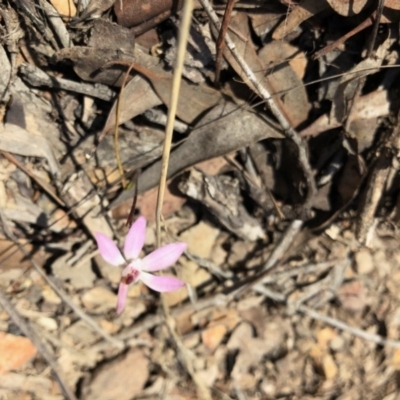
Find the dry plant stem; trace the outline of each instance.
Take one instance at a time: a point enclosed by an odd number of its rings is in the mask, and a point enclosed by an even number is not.
[[[172,142],[173,130],[177,109],[185,55],[189,33],[193,7],[194,7],[194,0],[188,0],[184,2],[184,6],[182,12],[182,20],[180,25],[178,42],[177,57],[175,62],[174,71],[170,101],[170,106],[168,110],[168,115],[163,148],[159,186],[156,209],[156,233],[157,247],[160,247],[161,243],[161,214],[165,191],[171,146]]]
[[[298,152],[299,161],[302,167],[305,177],[307,185],[307,195],[305,201],[304,208],[309,209],[311,205],[311,202],[316,192],[316,186],[313,173],[308,158],[308,152],[306,146],[306,144],[294,129],[290,125],[286,118],[274,101],[272,96],[266,88],[258,81],[253,72],[246,62],[236,50],[234,43],[227,34],[225,37],[226,44],[236,61],[243,70],[249,80],[257,90],[260,96],[268,105],[271,111],[279,123],[285,136],[293,141],[297,148]],[[208,0],[199,0],[216,29],[221,30],[221,24],[217,16]]]
[[[392,162],[392,158],[389,149],[383,148],[378,159],[373,167],[371,174],[368,180],[368,184],[366,188],[363,200],[360,206],[359,215],[356,227],[356,236],[358,241],[364,245],[369,246],[370,244],[370,236],[374,231],[374,226],[373,221],[384,191]]]
[[[324,48],[316,52],[313,56],[313,60],[316,60],[320,58],[328,53],[332,51],[344,43],[350,38],[361,31],[372,25],[373,21],[374,21],[373,17],[370,16],[355,28],[341,37],[337,40],[324,47]]]
[[[372,57],[375,44],[378,31],[380,22],[384,8],[385,0],[378,0],[378,2],[374,23],[373,30],[370,37],[370,42],[368,48],[368,52],[367,56],[368,58]]]
[[[117,165],[120,174],[122,187],[125,189],[127,185],[124,172],[119,150],[119,124],[120,110],[123,91],[127,80],[134,65],[130,65],[125,75],[122,83],[120,92],[118,96],[116,108],[116,114],[114,132],[114,146]]]
[[[392,347],[395,348],[400,348],[400,342],[388,339],[386,339],[379,335],[371,334],[363,330],[358,328],[352,327],[341,321],[321,314],[313,309],[303,305],[297,306],[297,311],[301,312],[316,320],[326,323],[334,327],[343,331],[347,331],[353,335],[365,340],[375,343],[379,345]]]
[[[78,400],[65,382],[65,379],[62,372],[59,367],[53,354],[44,344],[36,333],[25,319],[21,317],[17,311],[1,290],[0,291],[0,304],[9,315],[12,320],[31,341],[53,370],[56,379],[66,399],[71,400]],[[14,241],[23,253],[29,258],[29,256],[23,247],[17,242],[15,237],[8,227],[8,223],[0,207],[0,219],[3,225],[4,232],[9,239]]]
[[[185,0],[182,12],[182,20],[180,25],[177,54],[172,85],[171,97],[163,149],[160,178],[156,209],[156,233],[157,247],[161,246],[161,228],[162,208],[166,184],[169,160],[171,148],[174,123],[177,109],[185,55],[194,4],[194,0]],[[169,307],[164,296],[162,296],[162,304],[166,323],[187,371],[197,388],[199,398],[206,400],[212,400],[210,392],[206,385],[199,379],[190,359],[188,352],[183,344],[181,337],[176,332],[173,319],[170,314]]]
[[[52,279],[46,275],[46,274],[38,264],[18,241],[18,240],[14,235],[7,227],[7,222],[0,207],[0,218],[2,222],[5,232],[7,236],[18,248],[30,262],[35,269],[38,273],[46,282],[61,299],[73,310],[77,316],[83,320],[84,322],[104,339],[114,346],[120,349],[124,348],[125,344],[118,340],[113,338],[108,334],[90,317],[79,307],[75,305],[66,293],[54,283]]]
[[[0,289],[0,304],[10,317],[15,324],[21,329],[25,336],[29,338],[42,356],[50,366],[54,374],[54,376],[66,399],[71,400],[77,400],[77,399],[72,391],[68,386],[62,372],[57,363],[54,355],[42,341],[33,329],[25,319],[19,315],[17,311]]]
[[[220,75],[222,60],[223,51],[225,46],[225,36],[227,32],[235,0],[228,0],[223,18],[221,27],[217,41],[216,47],[217,51],[216,54],[215,81],[215,85],[219,85]]]

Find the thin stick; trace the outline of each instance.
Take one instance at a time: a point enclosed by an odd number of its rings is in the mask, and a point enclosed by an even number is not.
[[[386,339],[382,336],[369,333],[361,329],[354,327],[352,327],[341,321],[321,314],[313,309],[303,305],[299,305],[296,309],[312,318],[323,322],[343,331],[346,331],[364,340],[370,341],[379,345],[392,347],[395,348],[400,348],[400,342],[388,339]]]
[[[226,9],[223,17],[221,29],[217,40],[216,49],[217,49],[216,56],[215,79],[215,86],[219,85],[220,75],[222,60],[223,51],[225,46],[225,36],[229,25],[230,19],[234,4],[234,0],[228,0],[228,4],[226,5]]]
[[[138,181],[141,170],[140,168],[135,171],[133,179],[134,189],[133,198],[130,212],[127,219],[126,226],[130,228],[132,225],[134,221],[134,215],[137,201],[138,193]]]
[[[299,161],[302,167],[307,185],[307,195],[305,201],[304,208],[308,210],[311,206],[311,202],[316,192],[316,186],[313,173],[308,158],[306,144],[298,134],[291,126],[279,108],[274,102],[272,96],[269,92],[257,79],[250,67],[242,57],[236,50],[235,45],[227,33],[225,37],[226,44],[233,56],[244,72],[249,80],[257,91],[262,99],[265,100],[274,116],[278,121],[286,137],[292,140],[296,146],[298,151]],[[199,0],[216,29],[221,30],[221,24],[217,16],[208,0]]]
[[[373,30],[370,37],[370,41],[368,49],[367,57],[370,58],[372,57],[375,44],[379,27],[385,3],[385,0],[378,0],[378,3],[377,8],[375,14]]]
[[[178,42],[177,56],[175,64],[170,101],[170,106],[168,110],[168,118],[165,133],[165,137],[163,149],[160,178],[156,209],[156,229],[157,247],[159,247],[161,243],[161,216],[166,184],[168,167],[172,141],[174,122],[176,114],[182,74],[186,49],[189,33],[192,12],[194,5],[194,0],[186,0],[183,7],[182,14],[183,15],[180,27]]]

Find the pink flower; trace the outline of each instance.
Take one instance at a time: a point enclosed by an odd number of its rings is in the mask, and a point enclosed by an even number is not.
[[[173,277],[160,276],[156,276],[149,273],[167,268],[176,262],[185,250],[187,246],[186,243],[179,242],[166,245],[150,253],[142,259],[138,257],[145,241],[146,225],[146,219],[140,216],[131,227],[126,237],[123,251],[123,255],[113,241],[102,233],[96,233],[95,236],[100,253],[104,260],[114,266],[124,267],[118,291],[117,314],[121,313],[125,305],[129,285],[140,280],[151,289],[160,292],[169,292],[181,288],[185,283]]]

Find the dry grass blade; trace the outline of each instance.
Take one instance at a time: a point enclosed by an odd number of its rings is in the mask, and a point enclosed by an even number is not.
[[[130,65],[125,75],[122,83],[120,92],[118,96],[116,108],[115,114],[116,112],[114,131],[114,146],[117,165],[120,174],[122,186],[125,190],[127,183],[125,177],[122,163],[119,150],[119,122],[121,105],[123,92],[127,82],[127,80],[133,67],[134,66]]]
[[[171,94],[170,105],[168,112],[168,116],[165,134],[161,166],[161,172],[160,177],[156,211],[156,223],[157,245],[159,248],[161,241],[161,213],[167,177],[168,167],[171,148],[174,123],[176,115],[180,88],[181,84],[183,67],[186,48],[189,33],[192,9],[193,9],[193,0],[188,0],[185,4],[182,15],[182,20],[179,33],[177,56],[175,64],[173,81]]]

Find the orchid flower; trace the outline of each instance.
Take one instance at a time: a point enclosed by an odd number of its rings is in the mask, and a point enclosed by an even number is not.
[[[111,238],[101,233],[95,233],[95,236],[100,254],[106,262],[114,266],[123,267],[121,279],[118,290],[117,309],[117,313],[120,314],[125,306],[129,285],[136,282],[141,281],[147,286],[152,289],[159,292],[167,292],[176,290],[184,286],[184,282],[172,277],[160,276],[156,276],[149,273],[167,268],[176,262],[185,250],[187,246],[186,243],[179,242],[169,244],[157,249],[146,256],[142,260],[139,256],[145,242],[146,226],[146,219],[140,216],[131,227],[126,237],[123,251],[123,255]]]

